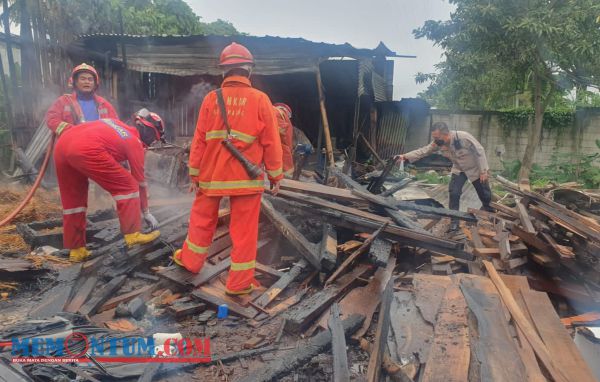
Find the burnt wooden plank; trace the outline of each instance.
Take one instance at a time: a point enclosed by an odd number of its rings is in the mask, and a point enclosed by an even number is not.
[[[261,264],[263,263],[256,262],[256,266],[255,268],[257,272],[276,278],[279,278],[286,274],[285,273],[277,270],[267,265]]]
[[[274,208],[272,204],[267,199],[263,198],[261,202],[262,206],[262,211],[276,228],[298,251],[312,266],[319,270],[321,269],[320,257],[319,255],[317,246],[306,239],[287,218]]]
[[[457,285],[452,284],[447,287],[444,297],[441,302],[434,330],[434,337],[422,378],[422,382],[460,382],[467,381],[470,362],[470,347],[467,317],[467,304]]]
[[[324,223],[323,228],[322,240],[320,246],[320,252],[321,264],[323,268],[330,271],[334,269],[336,264],[337,258],[337,232],[334,227],[330,224]]]
[[[80,263],[63,269],[59,273],[56,286],[55,286],[44,293],[41,297],[41,302],[29,312],[28,316],[34,318],[43,318],[50,317],[58,313],[62,312],[64,307],[71,295],[72,289],[82,269],[82,264]]]
[[[343,276],[335,283],[323,288],[316,293],[305,299],[302,302],[286,312],[285,316],[286,320],[286,329],[290,331],[295,332],[302,330],[310,324],[339,297],[344,294],[351,285],[359,277],[369,270],[369,266],[365,265],[358,265],[352,272]]]
[[[553,248],[535,235],[516,225],[511,225],[510,229],[513,234],[519,237],[528,245],[533,247],[537,249],[543,253],[554,253]]]
[[[595,377],[569,334],[562,323],[546,293],[531,290],[527,291],[521,290],[521,292],[533,323],[548,351],[553,356],[553,360],[558,368],[564,371],[568,380],[573,382],[586,381],[594,381]]]
[[[503,213],[516,219],[520,218],[519,217],[519,212],[512,208],[499,203],[494,202],[490,202],[490,206],[498,211]]]
[[[98,309],[98,313],[106,311],[117,307],[119,304],[128,302],[133,299],[146,293],[150,294],[149,293],[154,290],[158,286],[154,285],[148,285],[138,289],[133,290],[133,291],[116,296],[112,298],[107,301]]]
[[[399,226],[411,229],[417,232],[425,234],[429,234],[429,232],[421,227],[419,224],[415,223],[416,219],[413,218],[407,215],[402,211],[398,211],[394,209],[389,208],[385,208],[385,213]]]
[[[478,374],[481,380],[500,381],[527,381],[526,370],[509,328],[508,321],[504,314],[498,314],[503,311],[502,301],[491,281],[484,277],[463,275],[460,280],[460,286],[468,306],[477,321],[477,333],[472,333],[471,342],[478,362],[479,370]]]
[[[331,310],[331,314],[328,325],[331,333],[332,342],[333,364],[333,382],[345,382],[350,380],[350,375],[348,365],[346,342],[344,331],[340,317],[340,309],[337,303],[333,303]]]
[[[284,200],[280,198],[274,199],[266,195],[263,197],[277,203],[278,207],[294,213],[300,216],[317,217],[331,224],[351,229],[363,231],[376,229],[385,222],[390,222],[390,219],[353,208],[312,197],[293,195],[289,192],[281,193],[283,197],[299,201]],[[458,256],[471,260],[472,256],[463,253],[464,244],[457,242],[440,238],[429,233],[425,234],[393,225],[389,225],[381,236],[396,241],[400,241],[409,245],[434,250],[438,252]]]
[[[196,287],[208,282],[223,272],[228,269],[231,263],[231,259],[227,258],[214,265],[206,263],[198,274],[192,274],[192,277],[187,279],[186,284]],[[186,273],[191,273],[186,270],[180,267]]]
[[[76,294],[66,306],[63,311],[73,313],[77,312],[86,301],[92,292],[98,280],[98,278],[94,276],[91,276],[86,278],[82,286],[78,290]]]
[[[483,263],[490,278],[496,287],[501,297],[504,304],[507,308],[516,324],[522,332],[527,341],[528,341],[539,360],[555,382],[566,382],[569,380],[562,369],[558,368],[556,362],[551,355],[534,327],[517,303],[511,292],[506,286],[492,264],[484,259]]]
[[[290,351],[279,356],[274,360],[265,364],[257,370],[242,378],[237,382],[266,382],[280,380],[280,379],[308,361],[315,356],[327,350],[331,345],[332,336],[329,331],[325,331],[311,338],[304,344],[297,349]],[[345,335],[348,336],[359,328],[364,318],[358,315],[353,315],[342,321]]]
[[[125,275],[115,277],[111,280],[101,289],[97,291],[96,295],[91,298],[79,309],[79,313],[90,316],[97,312],[101,305],[105,302],[122,286],[126,279]]]
[[[399,209],[404,210],[409,210],[414,211],[418,213],[430,216],[431,215],[453,218],[471,222],[477,222],[477,218],[473,214],[444,208],[433,207],[416,204],[417,203],[406,201],[396,201],[395,204]]]
[[[174,304],[167,308],[168,312],[175,316],[175,318],[179,319],[195,314],[205,311],[206,305],[203,303],[188,302],[190,303]]]
[[[375,335],[373,347],[368,365],[367,376],[367,381],[372,382],[378,382],[381,374],[381,364],[385,351],[390,324],[390,310],[393,294],[393,282],[389,279],[384,291],[381,300],[379,312],[379,318]]]
[[[371,245],[369,253],[369,257],[374,264],[378,266],[386,266],[391,255],[392,247],[392,243],[384,239],[376,238]]]
[[[143,372],[139,378],[138,378],[137,382],[152,382],[159,373],[163,365],[162,363],[148,363],[144,368]]]
[[[367,251],[371,244],[387,226],[389,224],[386,222],[380,227],[363,242],[361,246],[354,251],[337,269],[327,280],[325,284],[327,286],[338,278],[354,260]]]
[[[204,286],[191,292],[193,297],[199,299],[217,307],[223,304],[227,304],[229,309],[231,312],[246,318],[251,319],[257,315],[257,310],[251,307],[244,307],[225,295],[219,291],[207,286]]]
[[[289,272],[286,273],[281,277],[268,289],[259,297],[253,303],[262,308],[266,308],[268,304],[272,301],[292,282],[300,275],[302,271],[306,268],[307,264],[306,260],[302,259],[292,267]]]
[[[402,189],[407,186],[407,185],[413,181],[413,179],[409,178],[405,178],[394,184],[380,194],[380,196],[385,197],[391,196],[396,192]]]
[[[280,186],[281,190],[291,191],[316,196],[323,197],[329,200],[334,200],[338,201],[360,203],[365,201],[361,198],[352,194],[350,190],[327,186],[316,183],[310,183],[286,179],[282,179],[280,182]]]
[[[521,224],[527,233],[536,234],[536,231],[533,225],[529,216],[529,214],[526,207],[523,203],[524,202],[520,201],[516,203],[516,206]]]
[[[482,248],[485,246],[484,245],[480,236],[478,228],[476,226],[472,226],[470,229],[471,235],[471,240],[473,243],[474,247]]]

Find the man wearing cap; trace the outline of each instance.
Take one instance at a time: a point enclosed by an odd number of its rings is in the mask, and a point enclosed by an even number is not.
[[[46,115],[46,125],[59,137],[64,131],[72,126],[87,122],[105,118],[118,119],[118,115],[112,105],[105,99],[96,94],[99,84],[99,76],[93,66],[83,63],[73,69],[69,82],[74,88],[73,93],[60,96],[49,109]]]
[[[203,100],[190,150],[189,169],[192,187],[197,193],[191,212],[188,235],[181,249],[176,251],[173,256],[174,261],[194,273],[199,273],[203,267],[217,225],[220,202],[223,197],[229,197],[231,214],[229,230],[233,245],[231,253],[231,264],[226,284],[226,293],[234,295],[251,293],[259,284],[254,277],[256,262],[259,217],[262,193],[264,189],[264,174],[251,175],[228,145],[233,145],[239,154],[256,166],[263,167],[275,194],[279,187],[278,183],[282,176],[282,152],[277,122],[272,103],[266,94],[252,87],[250,77],[255,62],[249,50],[240,44],[233,43],[222,50],[219,66],[222,70],[224,79],[221,88],[208,94]]]

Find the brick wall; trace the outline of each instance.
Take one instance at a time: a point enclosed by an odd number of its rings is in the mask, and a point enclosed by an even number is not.
[[[430,114],[420,125],[411,127],[408,133],[406,143],[407,151],[426,145],[429,141],[430,128],[432,124],[439,121],[446,122],[450,128],[467,131],[480,141],[485,148],[490,166],[492,170],[502,170],[501,160],[508,161],[516,159],[522,159],[528,140],[527,129],[520,131],[510,130],[510,134],[506,135],[500,123],[497,112],[478,112],[464,111],[452,112],[437,110],[431,110]],[[543,130],[541,142],[535,153],[534,162],[541,165],[549,164],[551,157],[554,153],[592,154],[600,151],[594,141],[600,138],[600,109],[584,109],[577,112],[573,128],[567,128],[559,137],[555,131]]]

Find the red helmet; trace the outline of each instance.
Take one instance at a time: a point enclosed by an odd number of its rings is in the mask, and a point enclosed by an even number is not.
[[[292,118],[292,109],[287,104],[283,103],[275,103],[273,106],[282,110],[287,113],[288,118]]]
[[[96,89],[99,85],[100,81],[99,76],[97,72],[94,67],[85,63],[82,63],[73,68],[70,79],[69,80],[69,85],[72,86],[75,81],[75,79],[76,75],[82,72],[86,72],[91,73],[94,77],[95,79]]]
[[[153,112],[150,112],[147,108],[142,108],[134,114],[134,119],[136,124],[140,124],[148,127],[154,130],[157,141],[164,141],[164,135],[165,133],[163,121],[159,115]]]
[[[252,55],[248,49],[242,45],[234,42],[224,48],[220,55],[219,66],[232,67],[240,66],[245,65],[254,65],[254,60]]]

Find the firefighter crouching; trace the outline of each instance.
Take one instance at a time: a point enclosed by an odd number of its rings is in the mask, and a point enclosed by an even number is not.
[[[157,238],[160,234],[157,229],[158,221],[149,213],[147,187],[144,176],[144,148],[163,138],[164,132],[163,122],[157,114],[142,109],[134,115],[134,128],[116,119],[102,119],[72,127],[62,133],[55,146],[54,156],[63,210],[63,230],[64,248],[70,249],[70,261],[82,261],[91,255],[86,248],[86,215],[88,192],[88,179],[91,179],[111,194],[116,203],[120,226],[126,243],[129,247],[150,242]],[[141,212],[145,221],[154,231],[147,234],[141,233]],[[131,172],[127,171],[119,162],[128,161]]]
[[[279,187],[278,183],[282,176],[282,151],[276,118],[269,96],[253,88],[249,80],[254,63],[251,53],[242,45],[232,43],[222,51],[219,64],[224,76],[221,90],[226,119],[222,116],[217,90],[208,94],[202,103],[190,151],[189,165],[192,187],[196,194],[190,217],[189,232],[182,248],[174,253],[174,262],[197,274],[203,267],[217,225],[219,205],[222,197],[229,196],[230,204],[230,234],[233,244],[230,270],[226,284],[226,293],[231,294],[242,294],[249,293],[260,284],[254,278],[261,196],[264,188],[264,174],[251,177],[241,162],[224,143],[227,138],[249,162],[264,166],[275,194]]]
[[[484,147],[470,133],[463,131],[450,131],[445,122],[435,122],[432,127],[432,142],[426,146],[402,155],[397,155],[395,159],[405,161],[414,162],[437,151],[452,162],[451,177],[449,185],[449,208],[458,211],[463,187],[467,180],[472,183],[482,204],[482,210],[493,211],[490,205],[492,195],[489,183],[489,167]],[[453,219],[449,231],[456,231],[459,227],[458,220]]]
[[[118,119],[118,115],[112,105],[105,99],[96,94],[99,84],[99,77],[95,69],[88,64],[82,63],[73,69],[69,82],[72,83],[74,90],[72,94],[65,94],[59,97],[48,110],[46,116],[46,125],[58,136],[71,127],[85,122],[89,122],[104,118]]]

